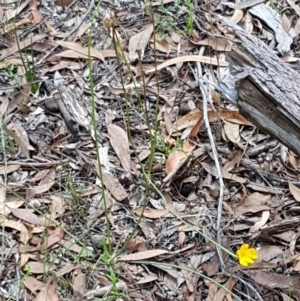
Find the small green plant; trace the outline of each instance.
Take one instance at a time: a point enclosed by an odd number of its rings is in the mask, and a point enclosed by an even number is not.
[[[32,275],[32,270],[30,265],[26,264],[21,272],[22,276],[23,276],[22,279],[19,284],[22,289],[24,286],[24,280]]]
[[[32,272],[31,267],[30,265],[26,264],[23,270],[23,275],[26,276],[31,276]]]
[[[29,83],[31,84],[31,90],[34,94],[35,93],[38,91],[39,86],[37,80],[35,65],[34,60],[34,55],[32,45],[31,43],[30,55],[31,61],[28,57],[28,56],[26,57],[27,61],[25,65],[23,60],[22,59],[25,71],[25,75],[28,82]]]
[[[14,155],[16,153],[14,145],[11,137],[7,134],[5,130],[4,130],[2,134],[0,136],[0,152],[3,153],[10,155]],[[4,128],[6,124],[4,122],[2,118],[0,118],[0,122],[2,123],[0,128],[3,129],[3,126]],[[3,143],[2,141],[3,138]]]
[[[28,56],[26,56],[26,61],[24,58],[20,50],[19,40],[15,31],[15,36],[17,43],[21,60],[25,71],[25,74],[27,81],[31,86],[31,90],[34,94],[35,93],[38,91],[39,85],[38,85],[36,73],[34,60],[34,56],[32,44],[31,43],[30,55],[31,59],[28,58]]]
[[[188,16],[185,27],[185,32],[189,35],[191,35],[194,29],[193,23],[194,25],[193,10],[193,2],[192,0],[188,0],[187,2],[188,12]]]
[[[100,264],[107,266],[108,266],[109,270],[109,275],[107,275],[107,278],[111,281],[112,285],[112,289],[109,295],[105,298],[102,300],[112,300],[118,297],[124,298],[130,300],[129,296],[123,293],[118,291],[117,285],[118,281],[118,277],[115,272],[115,268],[112,261],[113,258],[110,253],[107,242],[105,237],[101,237],[101,243],[103,250],[103,255],[102,255],[100,260]]]
[[[157,149],[163,151],[163,154],[167,156],[168,156],[172,153],[174,149],[181,149],[183,144],[183,141],[179,139],[177,140],[173,146],[169,146],[166,142],[163,136],[157,134],[155,143]]]
[[[159,15],[157,15],[153,17],[156,25],[156,29],[159,37],[161,38],[165,38],[169,32],[175,30],[177,24],[171,16],[165,16],[163,17]]]
[[[15,72],[14,67],[14,65],[10,64],[9,63],[6,59],[4,62],[5,66],[5,68],[7,75],[9,79],[12,79],[17,81],[18,80],[18,76]]]
[[[171,31],[181,32],[182,34],[186,34],[191,35],[194,29],[193,4],[193,0],[188,0],[186,4],[183,0],[175,0],[173,5],[167,7],[163,3],[158,7],[157,12],[154,16],[154,20],[157,34],[162,38],[166,37]],[[178,15],[185,14],[187,13],[187,18],[185,23],[184,28],[180,29],[180,23]],[[146,3],[145,8],[147,13],[151,14],[151,8],[150,4]]]
[[[7,153],[5,154],[13,155],[15,154],[15,150],[14,145],[10,137],[5,133],[4,134],[4,140],[5,150],[3,150]],[[2,146],[0,146],[0,149],[2,149]]]
[[[87,247],[82,247],[81,252],[75,257],[74,262],[77,263],[81,262],[81,260],[85,258],[92,257],[94,254],[92,250]]]

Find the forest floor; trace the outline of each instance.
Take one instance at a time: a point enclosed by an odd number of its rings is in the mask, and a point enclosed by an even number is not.
[[[293,0],[228,2],[199,0],[126,1],[64,0],[49,1],[25,0],[0,0],[0,9],[0,181],[0,300],[180,300],[184,301],[203,300],[211,301],[252,300],[300,300],[300,260],[298,240],[300,235],[300,159],[274,139],[257,128],[238,111],[216,88],[221,82],[234,89],[230,65],[225,58],[238,39],[218,17],[223,16],[252,36],[266,43],[274,55],[298,72],[299,58],[300,7]],[[275,24],[291,41],[284,55],[276,49],[279,41],[270,24]],[[272,18],[267,19],[251,10],[255,5],[272,12]]]

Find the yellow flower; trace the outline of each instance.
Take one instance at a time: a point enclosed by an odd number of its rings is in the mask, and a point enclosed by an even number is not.
[[[254,263],[255,259],[259,258],[258,257],[256,249],[253,248],[249,248],[249,244],[244,244],[239,248],[241,249],[237,250],[236,254],[240,264],[241,265],[246,267],[247,266]]]

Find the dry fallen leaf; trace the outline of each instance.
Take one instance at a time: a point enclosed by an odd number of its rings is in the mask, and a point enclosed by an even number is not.
[[[56,292],[57,278],[54,272],[52,275],[50,279],[47,284],[45,284],[43,288],[41,290],[33,300],[34,301],[59,301],[59,298]]]
[[[264,286],[273,289],[279,288],[288,290],[291,295],[295,300],[299,300],[300,296],[300,289],[299,291],[300,284],[300,280],[298,276],[299,275],[290,275],[280,274],[276,272],[270,271],[265,271],[257,269],[253,270],[244,270],[243,272],[247,275],[260,286]]]
[[[10,214],[11,213],[11,209],[20,207],[23,205],[23,201],[19,200],[18,198],[6,199],[6,193],[4,184],[1,175],[0,177],[0,214],[4,216],[6,216]]]
[[[32,274],[40,274],[47,273],[55,269],[55,266],[52,264],[47,264],[41,261],[37,262],[38,261],[30,261],[26,264],[29,266],[30,266],[30,270]]]
[[[199,62],[207,64],[219,66],[223,67],[227,67],[228,66],[228,62],[220,60],[217,59],[217,58],[205,56],[189,55],[188,56],[184,56],[178,57],[168,60],[165,62],[155,67],[145,70],[145,73],[149,73],[157,71],[165,68],[172,65],[184,62]]]
[[[73,3],[74,0],[57,0],[53,3],[57,6],[61,6],[63,7],[68,6]]]
[[[46,284],[40,281],[33,277],[24,277],[23,283],[24,287],[28,289],[31,293],[35,295],[36,294],[44,288]]]
[[[293,0],[287,0],[288,4],[293,8],[299,17],[300,17],[300,7],[297,3],[296,5],[296,1],[298,3],[297,1]]]
[[[300,189],[293,184],[289,181],[289,189],[292,195],[297,202],[300,202]]]
[[[223,169],[224,171],[228,172],[232,171],[237,163],[241,160],[242,154],[241,150],[234,150],[230,156],[229,160],[224,164]]]
[[[47,59],[47,61],[57,61],[58,59],[59,58],[63,57],[68,58],[72,58],[76,59],[81,58],[88,59],[88,53],[84,54],[85,53],[80,53],[73,50],[66,50],[59,53],[55,54]],[[102,49],[101,54],[104,58],[109,57],[116,57],[116,52],[113,50],[103,50]],[[128,55],[126,52],[125,53],[124,51],[124,55],[127,59]],[[93,56],[92,54],[91,52],[91,56]]]
[[[79,263],[75,264],[69,264],[65,265],[58,269],[55,273],[58,278],[59,278],[67,274],[76,269],[81,268],[82,268],[82,265]]]
[[[12,112],[23,103],[27,103],[26,104],[29,102],[29,98],[31,93],[31,89],[30,85],[24,85],[20,90],[9,103],[6,113],[7,114],[8,114]]]
[[[149,250],[136,253],[122,256],[119,259],[118,257],[118,261],[131,261],[142,260],[155,257],[160,255],[169,253],[169,251],[160,249],[152,249],[154,250]]]
[[[227,290],[223,289],[225,288],[220,288],[216,294],[214,296],[213,301],[226,300],[226,299],[229,300],[231,299],[225,298],[227,294],[230,296],[230,294],[226,293],[229,291],[231,292],[233,288],[238,281],[238,279],[230,277],[225,284],[223,284],[226,289],[227,287]]]
[[[195,109],[177,120],[173,127],[173,131],[179,131],[186,128],[191,126],[195,126],[200,119],[203,118],[203,114],[199,109]]]
[[[291,22],[285,13],[283,13],[282,16],[282,23],[283,29],[286,31],[284,32],[289,32],[289,31],[291,28]]]
[[[38,225],[45,226],[50,223],[42,216],[39,216],[35,214],[33,209],[15,209],[11,208],[11,211],[14,216],[28,223],[34,225]]]
[[[7,110],[9,103],[9,101],[8,96],[4,96],[2,102],[0,106],[0,116],[4,116]]]
[[[27,229],[21,221],[9,220],[3,216],[0,215],[0,226],[11,228],[16,230],[20,232],[20,242],[25,246],[26,246],[29,239],[29,234]]]
[[[7,166],[1,166],[0,169],[0,175],[8,174],[13,172],[17,170],[22,166],[18,165],[9,165]]]
[[[160,38],[156,33],[155,38],[155,48],[154,45],[154,38],[151,39],[151,48],[156,50],[159,51],[163,52],[167,54],[168,57],[172,49],[171,45],[168,41],[168,40],[164,38]]]
[[[135,285],[148,283],[154,281],[158,280],[158,276],[155,274],[150,274],[140,279],[139,281],[135,282]]]
[[[180,162],[188,157],[195,147],[195,145],[190,145],[188,141],[185,141],[182,147],[182,149],[179,149],[172,152],[168,157],[166,161],[166,165],[165,170],[167,175],[173,171],[180,163]]]
[[[255,225],[252,226],[249,231],[250,233],[258,231],[260,228],[266,224],[270,216],[270,211],[263,211],[262,213],[262,217],[260,221],[256,222]]]
[[[137,251],[139,252],[148,250],[145,240],[141,237],[137,236],[137,237],[130,239],[126,244],[125,249],[131,251]]]
[[[30,158],[29,153],[29,149],[32,149],[32,147],[30,146],[28,137],[26,132],[21,126],[14,123],[11,123],[12,129],[10,129],[6,126],[4,125],[3,127],[6,132],[12,137],[18,146],[19,146],[23,153],[26,157],[28,159]]]
[[[244,10],[238,9],[237,8],[234,12],[234,13],[230,20],[232,23],[237,24],[242,20],[244,12],[242,11]]]
[[[22,3],[18,3],[18,5],[16,5],[14,9],[7,9],[4,17],[2,21],[3,22],[2,24],[6,23],[13,18],[16,18],[23,10],[27,6],[30,1],[31,0],[24,0],[26,1],[22,1]],[[4,0],[6,1],[1,1],[1,3],[9,3],[16,2],[16,0]],[[16,23],[14,19],[13,26],[14,29],[18,28],[16,24],[17,22]],[[8,31],[3,31],[6,32]]]
[[[102,51],[95,49],[91,48],[90,51],[90,53],[88,47],[82,47],[81,44],[72,42],[64,41],[55,41],[56,44],[72,50],[80,54],[87,56],[90,54],[91,57],[101,59],[99,60],[104,61],[104,57],[102,53]]]
[[[43,18],[42,14],[38,11],[37,5],[37,0],[31,0],[29,4],[29,6],[31,10],[33,16],[34,22],[35,25],[39,24]]]
[[[177,120],[173,127],[173,131],[179,131],[186,128],[191,126],[196,127],[197,123],[197,122],[201,123],[201,118],[203,118],[203,113],[198,109],[196,109],[183,116]],[[225,119],[226,121],[237,124],[253,126],[250,122],[240,115],[238,111],[237,111],[222,109],[220,113],[221,113],[221,117]],[[218,117],[216,112],[214,111],[208,111],[209,120],[210,122],[214,122],[218,121]]]
[[[181,39],[181,35],[174,31],[172,31],[171,36],[171,37],[173,41],[173,42],[178,43],[179,43]]]
[[[79,62],[74,61],[65,59],[63,59],[53,66],[47,67],[41,70],[41,76],[43,76],[47,73],[50,72],[54,72],[65,68],[67,69],[74,70],[78,70],[84,68],[84,67],[86,64],[86,63],[81,61]]]
[[[234,124],[229,122],[225,122],[224,126],[224,130],[227,137],[231,142],[235,144],[239,144],[239,143],[241,139],[240,135],[239,126],[238,124]]]
[[[107,127],[109,138],[110,136],[110,142],[118,157],[125,171],[131,172],[130,171],[130,159],[129,144],[127,135],[125,131],[120,127],[116,125],[112,124],[111,124]]]
[[[222,170],[222,174],[223,178],[230,180],[235,181],[242,184],[247,182],[247,180],[248,179],[237,176],[234,174],[229,173],[224,170]],[[206,162],[201,162],[201,164],[203,167],[207,172],[215,177],[218,177],[218,173],[217,172],[214,164],[204,163]]]
[[[143,212],[143,216],[152,219],[158,219],[168,214],[169,212],[169,210],[163,209],[146,209],[145,208],[144,213],[142,208],[137,208],[139,209],[134,210],[134,212],[137,216],[141,216]]]
[[[140,52],[140,56],[142,60],[143,59],[144,51],[148,43],[150,38],[153,31],[153,26],[152,24],[147,27],[147,28],[135,35],[130,38],[129,43],[128,49],[129,51],[129,60],[132,61],[136,60],[139,56],[138,52]]]
[[[13,54],[18,51],[22,50],[27,47],[30,46],[31,46],[36,42],[43,39],[48,35],[44,34],[41,34],[43,35],[35,35],[22,41],[19,41],[19,43],[16,43],[11,46],[11,47],[4,50],[1,50],[0,61],[1,61],[5,58]]]
[[[119,201],[123,201],[124,199],[128,198],[128,195],[126,191],[115,176],[109,172],[104,169],[106,168],[102,168],[102,172],[103,180],[104,184],[106,187],[114,197],[115,199]],[[95,159],[93,162],[93,163],[96,168],[97,173],[100,178],[100,173],[98,163]]]
[[[51,199],[50,212],[49,218],[52,220],[54,220],[59,216],[63,216],[63,215],[65,208],[65,202],[64,198],[59,196],[53,195],[51,195],[50,198]]]
[[[222,109],[221,112],[221,116],[227,121],[238,124],[245,125],[253,126],[251,122],[250,122],[242,116],[240,115],[238,111]],[[210,111],[212,112],[209,112],[209,118],[210,122],[217,121],[217,117],[214,111]]]
[[[215,50],[218,51],[227,51],[227,52],[231,51],[232,47],[232,43],[226,39],[225,38],[215,37],[209,37],[202,40],[197,41],[193,40],[191,40],[192,43],[198,45],[210,46],[211,47]]]
[[[197,122],[193,127],[190,133],[189,138],[192,138],[197,136],[200,129],[201,129],[203,122],[203,116],[200,116]]]
[[[72,274],[72,286],[74,293],[75,300],[83,300],[84,296],[84,295],[86,292],[86,282],[87,284],[86,274],[83,273],[80,267],[79,269],[75,269]]]
[[[181,231],[180,230],[178,237],[178,242],[179,246],[183,246],[186,238],[185,232]]]
[[[258,258],[256,261],[256,263],[264,262],[268,262],[274,258],[278,257],[280,259],[284,258],[284,253],[282,249],[276,246],[272,245],[265,245],[258,249],[257,254],[258,254]]]
[[[52,169],[47,176],[41,181],[40,185],[35,186],[27,189],[26,192],[26,199],[29,200],[38,194],[41,194],[48,191],[56,182],[55,181],[55,176],[56,174],[55,169]]]
[[[64,233],[62,229],[61,228],[57,228],[53,231],[51,231],[50,235],[47,239],[42,245],[41,250],[44,251],[46,250],[57,243],[61,241],[64,235]]]

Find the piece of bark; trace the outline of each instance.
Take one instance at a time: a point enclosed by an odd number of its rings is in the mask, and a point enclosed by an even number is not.
[[[280,54],[284,54],[290,50],[290,47],[293,41],[293,38],[291,34],[286,32],[283,27],[282,22],[277,12],[269,6],[266,5],[262,3],[262,4],[257,5],[252,7],[249,11],[251,14],[258,18],[268,26],[273,32],[274,33],[277,44],[276,48]]]
[[[240,10],[254,6],[261,3],[266,2],[263,0],[245,0],[241,2],[231,3],[233,2],[222,2],[222,4],[227,6],[233,9],[238,10],[236,9]]]
[[[241,114],[263,131],[267,133],[278,140],[294,152],[300,156],[300,75],[287,65],[281,61],[273,51],[261,41],[254,37],[250,36],[242,29],[238,26],[233,24],[225,18],[219,16],[219,18],[230,30],[234,32],[240,41],[239,44],[234,44],[232,50],[227,55],[227,59],[230,64],[230,72],[235,83],[237,94],[236,104]]]
[[[57,95],[56,99],[58,106],[60,112],[70,131],[72,135],[73,140],[74,139],[78,137],[79,129],[79,127],[77,123],[75,122],[70,114],[61,98],[59,96],[61,95],[57,94],[53,96],[55,97]]]

